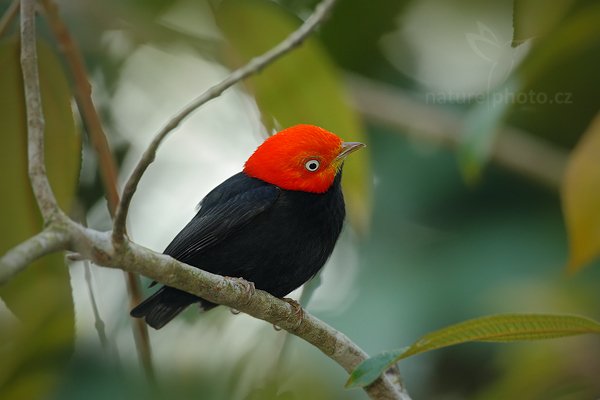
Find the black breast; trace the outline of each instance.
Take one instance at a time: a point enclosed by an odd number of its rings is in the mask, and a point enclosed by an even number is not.
[[[256,288],[264,290],[278,297],[283,297],[310,279],[324,264],[332,252],[341,231],[345,215],[344,202],[340,184],[341,172],[336,177],[331,188],[323,194],[317,194],[295,191],[281,190],[273,204],[257,215],[248,223],[228,234],[226,238],[215,243],[200,251],[187,254],[185,258],[169,252],[169,248],[164,252],[189,264],[217,274],[234,277],[241,277],[254,283]],[[231,196],[249,190],[272,185],[239,172],[207,196],[203,202],[199,215],[205,207],[211,208],[212,204],[222,202]]]

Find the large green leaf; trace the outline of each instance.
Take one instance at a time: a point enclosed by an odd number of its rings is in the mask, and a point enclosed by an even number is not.
[[[74,311],[69,274],[61,254],[44,257],[0,289],[0,296],[19,321],[14,323],[0,322],[0,338],[3,346],[0,352],[0,391],[3,398],[39,398],[56,380],[55,370],[64,365],[72,351],[74,340]],[[3,228],[0,234],[0,254],[43,229],[42,221],[30,188],[27,172],[27,135],[22,83],[19,58],[20,49],[18,41],[14,39],[0,43],[0,172],[0,180],[3,186],[0,216]],[[75,193],[80,161],[80,142],[71,109],[69,86],[58,60],[46,45],[40,44],[38,48],[41,90],[46,124],[46,163],[50,181],[59,203],[67,210]]]
[[[502,314],[473,319],[444,328],[425,335],[408,347],[379,354],[360,363],[352,373],[346,384],[347,387],[367,386],[382,374],[385,370],[398,361],[413,355],[453,345],[470,342],[510,342],[526,340],[536,340],[562,337],[590,333],[600,333],[600,323],[584,317],[571,315],[529,314]]]
[[[571,154],[561,190],[563,210],[569,236],[570,250],[570,256],[568,267],[569,271],[575,271],[596,258],[600,257],[600,112],[591,124],[587,131]]]
[[[360,119],[347,102],[347,97],[342,84],[340,75],[323,48],[315,38],[310,38],[302,46],[265,69],[261,74],[248,80],[248,88],[254,95],[264,117],[265,124],[270,128],[276,125],[285,127],[301,123],[315,124],[336,133],[346,141],[366,141]],[[234,49],[236,64],[241,64],[273,47],[298,27],[300,22],[274,3],[261,0],[226,0],[220,5],[217,15],[219,25]],[[368,159],[368,151],[362,150],[350,157],[345,165],[343,183],[350,219],[354,226],[359,230],[366,228],[370,212],[370,171]]]

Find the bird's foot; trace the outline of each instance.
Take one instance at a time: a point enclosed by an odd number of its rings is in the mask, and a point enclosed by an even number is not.
[[[293,315],[298,319],[298,323],[296,324],[295,329],[299,328],[303,320],[304,316],[304,311],[302,307],[296,300],[289,298],[284,298],[280,299],[291,305],[293,309]],[[273,326],[274,330],[279,331],[283,329],[277,325],[273,324]]]
[[[254,295],[256,291],[255,284],[252,282],[244,279],[240,277],[234,277],[224,276],[225,279],[237,285],[241,286],[242,290],[242,294],[245,298],[244,304],[246,304],[250,301],[252,296]]]
[[[282,300],[291,305],[294,310],[294,316],[300,320],[299,324],[301,323],[304,317],[304,311],[302,307],[296,300],[289,298],[283,298]]]

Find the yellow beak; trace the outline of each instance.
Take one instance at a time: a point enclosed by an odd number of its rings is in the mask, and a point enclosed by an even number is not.
[[[340,153],[338,154],[334,160],[334,163],[337,164],[343,162],[346,157],[350,154],[366,146],[364,143],[358,142],[343,142],[342,144]]]

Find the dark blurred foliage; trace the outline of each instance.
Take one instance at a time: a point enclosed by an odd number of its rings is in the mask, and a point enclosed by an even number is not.
[[[569,95],[570,104],[551,103],[539,104],[534,107],[526,104],[515,108],[507,120],[511,123],[521,127],[537,136],[567,148],[572,148],[598,110],[598,103],[593,99],[600,99],[600,86],[589,81],[593,77],[598,67],[600,48],[600,43],[597,39],[591,47],[575,57],[576,61],[570,57],[562,58],[555,64],[551,65],[530,84],[524,91],[526,93],[530,91],[537,93],[564,93]]]

